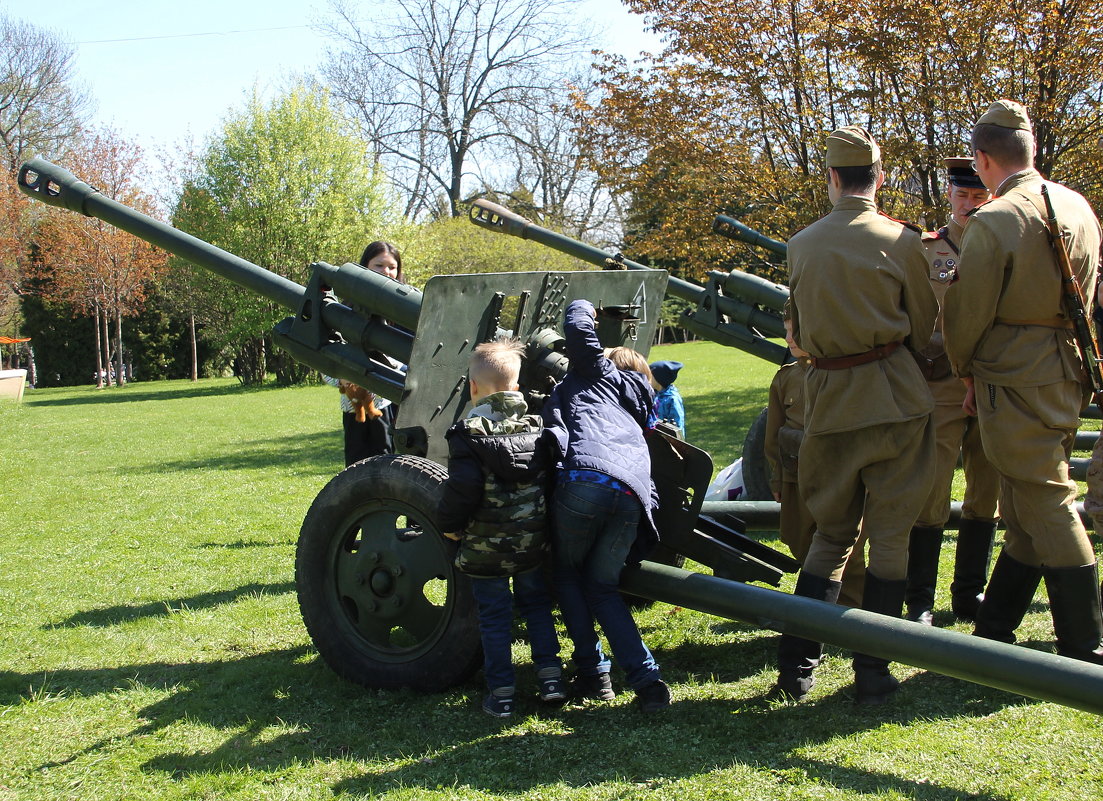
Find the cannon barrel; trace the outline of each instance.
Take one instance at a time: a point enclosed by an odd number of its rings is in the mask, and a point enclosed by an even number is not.
[[[717,215],[714,220],[712,230],[722,236],[766,249],[783,256],[787,256],[787,247],[786,243],[768,237],[733,218],[725,215]]]
[[[472,204],[469,214],[470,220],[480,227],[533,241],[597,266],[605,267],[612,262],[629,270],[649,270],[655,269],[625,258],[619,254],[614,255],[594,246],[573,239],[537,225],[503,206],[483,199],[476,199]],[[667,292],[692,303],[698,303],[704,290],[693,283],[670,276],[667,286]]]
[[[125,206],[109,198],[65,169],[40,158],[34,158],[23,164],[18,175],[18,186],[26,194],[49,205],[97,218],[248,288],[288,309],[297,310],[305,290],[298,284]]]
[[[737,270],[730,273],[710,273],[710,283],[706,288],[675,277],[668,278],[667,293],[696,305],[698,309],[684,312],[678,323],[699,337],[744,350],[768,361],[780,364],[788,357],[788,349],[762,336],[783,337],[785,332],[779,315],[757,307],[780,310],[789,293],[785,287]],[[631,270],[648,270],[652,268],[541,227],[506,208],[483,199],[472,202],[469,219],[480,227],[533,241],[603,268],[613,265]]]
[[[366,353],[378,351],[406,363],[410,358],[413,336],[397,326],[416,329],[421,306],[421,292],[355,265],[332,266],[321,261],[312,265],[316,292],[111,199],[65,169],[38,157],[23,164],[17,178],[19,189],[31,197],[52,206],[95,217],[254,292],[297,314],[276,326],[275,339],[297,359],[319,370],[354,381],[394,401],[401,397],[404,382],[400,373],[367,358]],[[315,318],[330,330],[339,332],[351,346],[339,342],[303,340],[296,330]],[[327,290],[332,288],[357,308],[338,302]]]
[[[737,518],[748,531],[778,531],[780,524],[780,504],[774,501],[745,500],[741,501],[706,501],[702,503],[701,514],[723,521],[730,517]],[[950,515],[943,527],[947,530],[958,529],[963,518],[963,504],[959,501],[952,501],[950,507]],[[1075,504],[1075,508],[1085,528],[1094,529],[1094,519],[1085,511],[1083,502]]]
[[[739,619],[757,626],[834,645],[927,669],[941,674],[1103,715],[1103,667],[1085,662],[856,609],[851,609],[752,585],[738,583],[645,561],[638,567],[624,569],[620,585],[633,594],[727,618]]]

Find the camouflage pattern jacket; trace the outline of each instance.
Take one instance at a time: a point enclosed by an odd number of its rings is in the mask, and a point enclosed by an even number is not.
[[[489,396],[463,420],[453,425],[446,434],[449,447],[448,475],[438,507],[437,522],[443,532],[462,532],[456,565],[462,572],[475,576],[508,576],[535,568],[542,562],[547,552],[547,522],[545,493],[546,449],[541,443],[542,423],[538,416],[528,415],[525,401],[520,392],[498,392]]]

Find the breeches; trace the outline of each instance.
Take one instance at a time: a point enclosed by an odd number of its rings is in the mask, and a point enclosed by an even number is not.
[[[798,474],[802,495],[818,527],[803,566],[810,574],[839,581],[846,561],[857,540],[860,526],[869,541],[868,570],[886,582],[906,578],[909,533],[929,492],[934,461],[933,426],[929,416],[903,422],[882,424],[854,431],[805,436],[801,447]]]
[[[960,452],[965,473],[966,489],[963,507],[963,518],[995,519],[1000,483],[999,474],[990,464],[985,456],[977,419],[966,415],[960,405],[937,405],[932,415],[935,440],[935,466],[931,491],[916,521],[917,526],[941,528],[949,518],[952,481]]]
[[[1006,528],[1004,547],[1013,558],[1030,566],[1069,567],[1085,565],[1095,561],[1094,551],[1074,505],[1078,487],[1069,477],[1069,459],[1074,439],[1081,399],[1080,384],[1072,381],[1038,387],[1003,387],[976,381],[978,416],[986,454],[1001,478],[1000,509]]]

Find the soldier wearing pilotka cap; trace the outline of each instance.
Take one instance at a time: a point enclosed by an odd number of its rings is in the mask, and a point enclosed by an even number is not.
[[[817,529],[797,580],[796,595],[836,602],[843,568],[861,530],[868,537],[869,549],[862,609],[899,617],[904,600],[909,532],[928,493],[934,457],[930,420],[933,402],[925,380],[909,350],[927,345],[939,308],[927,277],[927,264],[918,230],[878,213],[874,195],[883,182],[879,147],[867,131],[854,125],[836,130],[827,138],[827,179],[832,211],[788,240],[793,337],[812,357],[806,380],[805,434],[799,452],[798,483]],[[777,695],[800,699],[810,691],[822,644],[785,634],[780,639]],[[885,659],[854,654],[855,687],[858,703],[883,703],[898,688]]]
[[[1095,553],[1075,508],[1076,485],[1069,475],[1069,458],[1086,393],[1085,374],[1069,315],[1063,304],[1061,273],[1048,237],[1047,212],[1041,190],[1044,182],[1066,241],[1071,267],[1089,304],[1094,294],[1101,236],[1100,225],[1087,201],[1073,190],[1045,180],[1032,166],[1035,144],[1027,111],[1018,103],[1004,99],[993,103],[972,129],[975,170],[996,198],[976,210],[965,229],[958,279],[946,293],[944,332],[947,352],[954,370],[970,388],[966,406],[977,414],[985,451],[1001,478],[1000,509],[1006,528],[1003,546],[977,612],[975,634],[1011,643],[1041,579],[1045,579],[1059,654],[1103,664],[1103,626]]]
[[[944,527],[949,517],[951,485],[960,454],[964,468],[966,488],[956,546],[954,578],[951,588],[952,609],[957,618],[973,620],[984,589],[995,532],[999,477],[985,457],[976,418],[965,413],[963,405],[967,389],[953,374],[943,346],[941,314],[930,344],[919,353],[919,361],[935,401],[934,421],[936,460],[932,489],[911,532],[909,546],[908,585],[905,599],[908,619],[932,626],[935,594]],[[991,197],[966,157],[946,158],[947,176],[946,194],[952,211],[947,225],[936,231],[923,234],[931,285],[940,304],[957,272],[963,229],[971,212]]]

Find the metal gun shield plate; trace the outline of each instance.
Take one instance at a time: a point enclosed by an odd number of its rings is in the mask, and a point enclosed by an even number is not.
[[[604,346],[628,345],[646,356],[654,337],[667,280],[665,271],[629,272],[544,272],[528,272],[437,276],[427,282],[396,426],[400,450],[425,456],[438,464],[446,464],[447,449],[443,434],[451,424],[465,416],[469,408],[467,373],[472,348],[501,332],[513,334],[528,344],[528,356],[522,370],[520,385],[526,394],[547,392],[550,380],[560,379],[566,363],[561,354],[549,354],[541,344],[561,339],[564,309],[573,299],[588,298],[597,308],[628,307],[633,311],[632,319],[599,317],[598,333]]]

